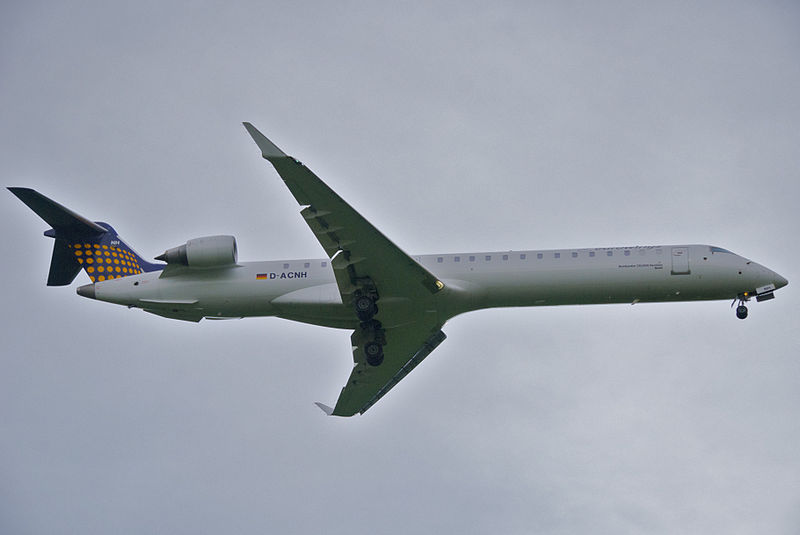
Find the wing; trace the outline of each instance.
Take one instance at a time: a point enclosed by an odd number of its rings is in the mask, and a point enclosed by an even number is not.
[[[377,305],[364,316],[354,308],[353,325],[357,326],[351,338],[353,349],[354,367],[350,377],[333,409],[320,405],[328,414],[347,416],[366,411],[404,377],[445,339],[435,308],[435,294],[444,289],[442,282],[393,243],[299,161],[287,155],[249,123],[243,123],[262,152],[262,156],[272,164],[300,205],[304,206],[301,214],[330,258],[343,303],[354,304],[359,297],[367,296]]]
[[[262,152],[262,156],[272,164],[300,205],[305,206],[301,214],[331,259],[339,288],[345,304],[358,287],[357,279],[370,278],[380,290],[381,297],[409,297],[434,294],[444,287],[437,278],[400,249],[340,197],[310,170],[297,160],[285,154],[249,123],[243,123]]]
[[[338,416],[351,416],[357,413],[364,413],[410,372],[447,337],[436,325],[433,329],[426,329],[420,325],[386,329],[386,344],[384,348],[384,362],[379,366],[370,366],[363,356],[363,348],[358,345],[359,332],[355,332],[351,338],[353,345],[354,367],[349,379],[342,391],[335,407],[330,414]]]

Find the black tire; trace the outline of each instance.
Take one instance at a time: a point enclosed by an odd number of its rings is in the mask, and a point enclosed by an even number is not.
[[[374,342],[368,342],[364,347],[364,353],[366,357],[367,363],[372,366],[378,366],[384,361],[384,356],[382,347],[379,343],[372,341]]]
[[[739,305],[737,308],[736,313],[737,318],[742,319],[746,319],[748,316],[748,311],[747,307],[743,305]]]
[[[372,308],[373,304],[373,300],[367,296],[363,295],[362,296],[356,297],[354,301],[354,304],[356,311],[364,312],[368,311]]]
[[[377,307],[374,301],[369,297],[365,295],[355,297],[353,304],[356,314],[361,321],[367,321],[373,317],[377,312]]]

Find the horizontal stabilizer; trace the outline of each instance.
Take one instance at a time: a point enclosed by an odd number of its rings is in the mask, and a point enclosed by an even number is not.
[[[56,232],[56,237],[93,237],[105,234],[108,230],[48,198],[33,189],[21,187],[9,187],[8,189],[53,228]]]
[[[91,221],[32,189],[23,187],[9,187],[8,190],[16,196],[41,218],[53,228],[44,231],[44,236],[55,239],[47,284],[51,286],[69,285],[83,268],[93,283],[163,269],[163,265],[152,264],[146,261],[130,248],[107,223]]]

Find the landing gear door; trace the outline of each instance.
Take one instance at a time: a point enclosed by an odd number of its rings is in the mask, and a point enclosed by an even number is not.
[[[674,247],[672,250],[672,260],[671,275],[681,275],[690,274],[689,261],[689,249],[686,247]]]

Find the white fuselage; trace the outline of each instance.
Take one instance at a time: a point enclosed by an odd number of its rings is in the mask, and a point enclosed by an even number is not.
[[[458,314],[483,308],[585,304],[685,301],[746,298],[768,285],[778,288],[786,285],[786,279],[761,265],[719,248],[706,245],[671,245],[660,246],[469,253],[415,256],[415,260],[445,283],[445,288],[428,302],[419,304],[401,299],[383,302],[395,311],[407,309],[408,322],[418,314],[436,314],[441,324]],[[180,267],[95,283],[95,299],[140,308],[163,316],[196,321],[202,318],[233,318],[257,316],[274,316],[319,325],[352,329],[359,324],[354,312],[342,302],[329,259],[241,262],[233,267],[201,269]]]

